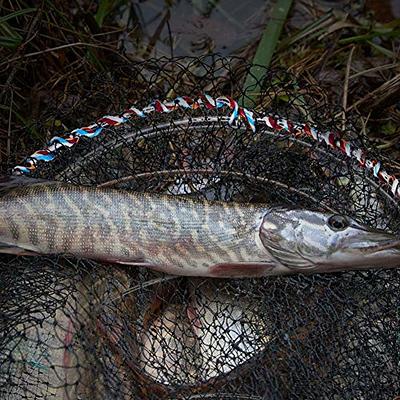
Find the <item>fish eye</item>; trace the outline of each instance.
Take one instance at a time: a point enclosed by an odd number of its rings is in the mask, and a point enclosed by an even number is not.
[[[339,215],[333,215],[327,220],[328,225],[332,230],[337,231],[341,231],[347,228],[350,224],[349,220],[345,216]]]

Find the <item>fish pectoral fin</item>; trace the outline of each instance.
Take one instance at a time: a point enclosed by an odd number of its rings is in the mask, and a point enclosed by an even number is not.
[[[109,262],[123,265],[136,266],[150,267],[154,267],[154,265],[150,263],[143,261],[128,261],[118,260],[114,260]]]
[[[31,250],[25,249],[21,247],[13,245],[10,245],[6,243],[0,242],[0,253],[21,256],[36,256],[40,254],[36,252]]]
[[[100,258],[96,260],[103,263],[115,264],[133,266],[142,267],[157,268],[157,266],[153,264],[141,259],[135,260],[129,260],[129,261],[121,259],[115,258]]]
[[[255,263],[247,262],[242,262],[240,263],[222,263],[213,265],[209,267],[209,272],[208,276],[216,277],[221,278],[228,278],[261,277],[267,275],[275,266],[275,264],[266,262],[253,262]]]
[[[106,259],[98,259],[99,262],[137,267],[141,267],[148,268],[154,271],[172,275],[180,276],[184,275],[185,276],[192,275],[196,276],[196,273],[189,274],[187,269],[171,265],[166,265],[154,263],[143,259],[131,260],[112,259],[108,258]]]

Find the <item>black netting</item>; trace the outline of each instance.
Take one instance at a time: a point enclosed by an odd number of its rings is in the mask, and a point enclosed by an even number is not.
[[[172,277],[142,268],[123,267],[61,257],[2,257],[0,273],[0,397],[8,399],[294,399],[392,399],[400,393],[399,270],[352,271],[332,274],[233,280]],[[84,185],[95,185],[228,201],[244,201],[331,210],[347,214],[364,223],[400,233],[399,203],[375,179],[342,154],[304,137],[294,138],[262,127],[254,134],[243,125],[232,127],[222,120],[228,111],[201,109],[188,111],[179,110],[166,114],[153,114],[146,119],[133,119],[128,124],[106,129],[96,139],[83,139],[75,148],[62,150],[55,161],[41,164],[34,176]],[[241,100],[243,83],[249,67],[243,60],[210,57],[203,59],[156,60],[130,66],[117,66],[111,75],[94,77],[90,82],[78,82],[63,93],[55,94],[37,127],[38,131],[48,129],[49,117],[71,129],[90,123],[97,118],[100,104],[104,113],[115,114],[132,104],[143,107],[152,99],[174,98],[179,95],[195,96],[205,92],[213,96],[228,95]],[[338,131],[361,147],[367,146],[354,121],[343,121],[340,110],[329,107],[322,92],[317,87],[281,71],[266,71],[261,93],[253,93],[256,114],[273,113],[292,121],[313,123],[318,129]]]

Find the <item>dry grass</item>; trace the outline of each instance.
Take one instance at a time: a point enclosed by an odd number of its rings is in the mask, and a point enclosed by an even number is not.
[[[144,39],[143,33],[146,27],[141,24],[133,6],[129,10],[129,24],[121,24],[115,16],[117,11],[129,6],[132,2],[121,0],[96,1],[78,0],[67,2],[58,0],[26,1],[1,0],[0,5],[0,119],[0,170],[4,171],[18,161],[39,143],[43,143],[55,127],[62,127],[64,122],[56,119],[54,112],[54,93],[65,94],[74,83],[89,81],[91,76],[112,71],[114,65],[133,62],[153,56],[162,32],[167,30],[170,36],[170,43],[174,43],[174,31],[169,24],[169,19],[175,8],[174,2],[153,2],[164,11],[160,13],[158,27],[155,32],[150,34],[150,40]],[[397,158],[399,146],[400,94],[400,74],[399,51],[400,21],[379,22],[375,20],[374,11],[382,21],[392,19],[381,2],[375,10],[373,2],[369,8],[351,2],[337,10],[330,11],[310,0],[297,0],[294,4],[272,61],[272,66],[282,66],[312,84],[319,83],[330,103],[343,105],[344,109],[341,118],[345,121],[349,112],[359,111],[365,125],[365,130],[390,157]],[[250,59],[254,56],[257,43],[251,43],[235,52]],[[133,50],[127,52],[121,42],[122,38],[133,44]],[[103,104],[99,104],[98,114],[102,113]],[[204,47],[205,52],[213,46]],[[43,123],[39,130],[37,122]]]

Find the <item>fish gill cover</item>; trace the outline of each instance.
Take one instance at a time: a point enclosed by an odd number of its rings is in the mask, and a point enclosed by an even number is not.
[[[251,279],[207,279],[167,276],[144,268],[125,267],[66,257],[6,257],[0,259],[0,398],[5,399],[207,399],[391,399],[400,394],[400,344],[399,307],[400,271],[386,269]],[[241,90],[250,67],[243,59],[209,57],[153,60],[114,68],[114,72],[78,83],[49,102],[46,122],[37,124],[37,129],[48,129],[48,120],[56,121],[51,131],[55,139],[20,166],[15,172],[26,172],[35,177],[79,184],[236,202],[247,202],[333,211],[351,216],[358,221],[399,234],[400,226],[396,179],[384,169],[385,161],[370,149],[366,157],[356,149],[371,148],[359,132],[358,119],[342,121],[340,110],[325,103],[323,90],[280,70],[266,70],[259,94],[248,89],[251,116],[240,109],[245,93]],[[103,103],[105,119],[93,112]]]

